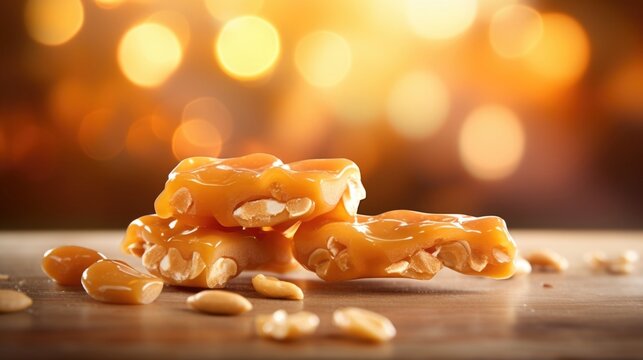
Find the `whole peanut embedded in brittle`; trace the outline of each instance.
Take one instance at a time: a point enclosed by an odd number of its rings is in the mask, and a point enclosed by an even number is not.
[[[392,277],[402,277],[429,280],[444,266],[465,274],[478,275],[494,278],[509,278],[513,273],[516,248],[503,220],[493,216],[477,218],[461,215],[428,214],[403,210],[397,210],[374,216],[357,216],[354,220],[342,221],[330,219],[316,219],[302,223],[293,237],[295,256],[300,263],[323,279],[333,281],[361,278]]]
[[[309,198],[296,198],[283,203],[273,199],[263,199],[246,202],[233,211],[233,215],[240,225],[246,228],[269,227],[275,226],[308,215],[314,208],[314,203]]]
[[[104,255],[94,250],[88,248],[77,246],[62,246],[46,251],[43,257],[41,265],[42,269],[45,273],[49,277],[57,283],[61,285],[72,286],[80,286],[83,271],[91,265],[102,259],[106,259]]]
[[[155,215],[148,215],[133,221],[129,226],[121,246],[122,250],[139,256],[139,251],[132,252],[132,249],[143,248],[142,263],[149,272],[160,277],[168,284],[193,287],[210,288],[223,288],[232,279],[245,270],[263,270],[277,272],[284,272],[292,270],[298,266],[292,255],[292,241],[277,231],[268,232],[257,230],[224,231],[219,228],[210,228],[186,225],[175,219],[163,219]]]
[[[109,303],[124,304],[148,304],[154,301],[160,294],[163,288],[163,282],[157,278],[140,272],[122,261],[114,260],[100,260],[86,269],[82,276],[82,285],[88,295],[96,300]]]
[[[163,191],[155,202],[156,213],[163,218],[177,218],[182,222],[193,226],[258,228],[273,227],[287,228],[299,221],[307,221],[322,215],[338,219],[348,219],[356,214],[359,202],[366,197],[358,167],[348,159],[324,159],[308,160],[285,164],[275,157],[267,154],[252,154],[243,157],[226,159],[196,157],[183,160],[171,173]]]

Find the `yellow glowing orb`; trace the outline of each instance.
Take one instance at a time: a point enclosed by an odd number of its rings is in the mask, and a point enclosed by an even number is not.
[[[587,34],[581,25],[574,19],[564,14],[553,13],[543,15],[543,36],[526,58],[528,66],[537,74],[550,81],[564,86],[573,84],[582,76],[588,66],[590,54],[590,46]]]
[[[256,79],[264,75],[275,65],[280,53],[280,40],[277,30],[268,22],[260,17],[252,16],[243,16],[231,20],[224,25],[216,41],[215,48],[215,55],[219,63],[225,72],[232,77],[244,80]]]
[[[510,58],[520,57],[526,55],[537,43],[541,39],[543,31],[543,24],[542,19],[539,13],[531,8],[523,5],[509,5],[497,11],[492,18],[490,26],[489,35],[490,41],[494,51],[503,57]]]
[[[183,122],[176,128],[172,138],[172,149],[173,153],[178,160],[194,156],[210,156],[215,157],[220,154],[222,146],[222,140],[218,130],[214,125],[205,120],[199,119],[195,119]]]
[[[470,27],[475,19],[477,11],[477,0],[409,0],[407,4],[407,16],[411,27],[415,33],[423,37],[431,39],[446,39],[454,37],[460,34]]]
[[[129,30],[121,39],[118,50],[118,62],[122,71],[129,80],[135,84],[144,87],[154,87],[162,84],[176,69],[182,60],[182,48],[176,35],[167,27],[157,23],[150,22],[137,25]]]
[[[27,29],[30,36],[35,40],[43,44],[53,46],[62,44],[70,40],[79,31],[83,24],[84,18],[84,11],[83,6],[80,0],[30,0],[26,3],[25,12],[25,20]]]
[[[412,139],[419,139],[431,135],[444,123],[449,110],[449,94],[444,82],[437,76],[427,71],[416,71],[407,74],[396,83],[388,99],[388,118],[394,130],[404,137]]]
[[[297,68],[301,74],[311,85],[325,88],[335,86],[345,78],[350,69],[352,57],[351,49],[347,41],[336,33],[325,31],[319,31],[308,35],[298,42],[295,52],[295,63]]]
[[[237,16],[250,14],[254,14],[260,11],[263,6],[264,0],[205,0],[205,5],[209,13],[216,19],[222,21],[226,21]]]
[[[506,177],[513,173],[519,164],[524,152],[525,142],[525,136],[523,128],[517,116],[510,109],[497,105],[486,105],[476,109],[467,117],[461,129],[459,137],[459,153],[464,166],[468,172],[477,178],[485,180],[494,180]]]

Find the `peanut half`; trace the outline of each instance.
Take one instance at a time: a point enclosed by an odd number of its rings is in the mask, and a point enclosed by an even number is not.
[[[632,250],[626,250],[618,256],[614,258],[608,258],[605,253],[599,251],[586,254],[585,259],[591,268],[596,271],[604,271],[610,274],[617,275],[626,275],[631,273],[634,271],[635,265],[639,258],[638,253]]]
[[[319,317],[313,313],[305,311],[289,314],[284,310],[279,310],[270,315],[260,315],[256,317],[255,322],[256,332],[262,337],[280,341],[289,340],[293,340],[313,334],[319,325],[320,321]]]
[[[7,313],[20,311],[25,309],[31,306],[33,302],[31,298],[25,294],[21,292],[13,290],[7,289],[0,289],[0,313]]]
[[[558,272],[564,272],[569,267],[569,263],[567,259],[561,255],[551,250],[547,249],[540,250],[534,251],[529,254],[524,258],[531,264],[533,271]]]
[[[530,263],[525,259],[523,257],[517,256],[514,261],[515,271],[513,275],[514,276],[518,276],[527,275],[531,273],[532,271],[532,267]]]
[[[252,283],[255,290],[266,297],[294,300],[301,300],[305,297],[303,291],[295,284],[285,281],[280,280],[274,277],[258,274],[252,278]]]
[[[396,334],[396,329],[390,320],[384,316],[374,312],[355,307],[338,308],[333,314],[333,324],[341,330],[346,335],[357,339],[375,342],[386,342],[393,338]]]
[[[221,315],[237,315],[252,310],[253,306],[246,298],[238,294],[222,290],[204,290],[187,298],[187,305],[191,308],[206,313]]]

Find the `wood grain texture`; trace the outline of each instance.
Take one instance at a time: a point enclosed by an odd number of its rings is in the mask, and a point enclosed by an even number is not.
[[[585,252],[597,249],[615,253],[629,248],[643,253],[643,232],[572,232],[516,231],[514,235],[523,251],[544,247],[555,249],[569,258],[572,267],[564,274],[539,274],[503,281],[466,277],[446,270],[430,281],[396,280],[363,280],[340,283],[324,283],[305,273],[296,273],[285,277],[300,285],[306,294],[304,302],[263,299],[252,288],[249,274],[234,280],[229,289],[248,297],[255,307],[252,311],[237,317],[210,316],[188,310],[184,300],[196,290],[168,287],[154,304],[143,306],[108,305],[97,302],[88,297],[81,288],[60,287],[48,280],[40,270],[41,255],[48,248],[65,244],[73,244],[94,248],[113,258],[119,258],[138,266],[139,260],[119,253],[118,246],[122,232],[78,232],[0,233],[0,273],[9,274],[11,279],[0,281],[0,288],[19,288],[34,299],[34,305],[26,312],[0,315],[0,358],[155,358],[334,358],[375,359],[390,358],[643,358],[643,274],[640,265],[631,276],[614,276],[592,273],[581,260]],[[359,306],[379,312],[389,317],[397,327],[398,336],[389,344],[371,345],[340,338],[330,324],[332,311],[339,306]],[[290,312],[305,309],[319,314],[321,323],[317,336],[295,343],[278,343],[257,338],[253,328],[253,316],[283,308]],[[543,288],[542,283],[550,283],[554,288]]]

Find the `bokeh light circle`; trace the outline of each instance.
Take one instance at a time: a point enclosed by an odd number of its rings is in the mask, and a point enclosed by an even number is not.
[[[174,132],[172,139],[172,151],[176,159],[180,160],[194,156],[210,156],[215,157],[220,154],[222,147],[222,139],[217,128],[212,124],[205,120],[201,119],[193,119],[181,123]]]
[[[477,13],[477,0],[408,0],[407,5],[407,15],[411,28],[418,35],[430,39],[445,39],[452,38],[462,33],[470,27],[474,21]]]
[[[232,77],[243,80],[249,80],[258,78],[266,74],[275,64],[278,59],[281,50],[281,46],[278,32],[268,21],[256,16],[240,16],[229,21],[223,26],[215,43],[215,56],[223,70]]]
[[[30,0],[26,2],[25,13],[25,20],[27,29],[30,36],[36,41],[46,45],[54,46],[64,44],[76,35],[83,25],[84,19],[84,12],[83,5],[80,0]]]
[[[529,68],[545,80],[562,85],[570,85],[579,80],[588,66],[590,54],[590,46],[587,34],[581,25],[574,19],[568,15],[556,13],[542,15],[543,27],[543,36],[526,58]]]
[[[427,71],[415,71],[407,74],[397,81],[389,96],[387,107],[389,121],[395,131],[406,138],[413,139],[418,139],[426,137],[437,131],[444,122],[449,111],[450,101],[448,89],[442,80],[436,75]]]
[[[523,127],[516,114],[506,107],[495,105],[486,105],[476,109],[469,114],[462,126],[459,136],[459,153],[465,169],[476,178],[484,180],[495,180],[507,177],[515,171],[523,156],[525,145],[525,136]]]
[[[335,86],[345,78],[351,67],[352,56],[351,49],[347,41],[342,37],[336,33],[325,31],[319,31],[307,35],[299,41],[295,51],[295,64],[298,70],[307,82],[314,86],[319,87],[326,88]]]
[[[163,83],[178,67],[182,59],[182,48],[179,40],[172,30],[165,26],[154,22],[147,22],[135,26],[126,32],[119,43],[118,52],[118,63],[125,76],[136,85],[144,87],[154,87]]]
[[[495,52],[501,56],[507,58],[516,58],[526,55],[538,42],[541,38],[543,33],[543,24],[541,16],[537,11],[527,6],[521,5],[508,5],[497,11],[493,16],[490,23],[489,36],[491,44]]]

